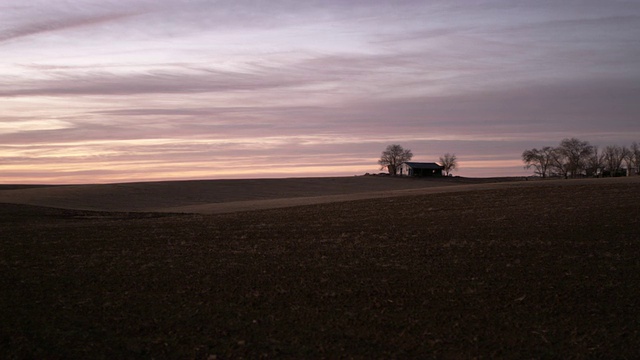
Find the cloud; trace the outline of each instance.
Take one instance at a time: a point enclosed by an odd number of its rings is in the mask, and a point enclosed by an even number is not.
[[[640,95],[639,79],[631,77],[627,79],[584,79],[568,81],[512,84],[505,88],[490,88],[452,94],[371,98],[358,96],[342,98],[337,94],[335,100],[317,105],[301,105],[298,101],[275,103],[270,101],[246,103],[242,106],[221,103],[215,106],[194,106],[181,100],[173,108],[165,105],[172,102],[170,97],[153,107],[154,92],[148,102],[143,102],[138,94],[129,99],[119,97],[108,103],[99,105],[103,110],[85,109],[68,118],[56,114],[57,119],[73,125],[61,130],[31,131],[1,139],[7,143],[26,142],[45,142],[54,139],[148,139],[168,137],[184,138],[232,139],[236,137],[254,137],[258,139],[275,135],[300,136],[315,134],[326,134],[328,138],[343,135],[359,139],[375,139],[381,136],[426,139],[518,139],[556,137],[606,134],[615,132],[632,136],[639,135],[640,104],[636,100]],[[117,89],[116,93],[101,88],[93,94],[126,94],[122,84],[111,85],[105,89]],[[172,84],[158,88],[152,91],[178,91],[175,87],[184,85]],[[212,87],[207,90],[225,94],[235,88],[231,84],[225,89]],[[261,93],[260,88],[253,85],[252,90]],[[73,93],[66,89],[61,93],[68,95]],[[295,93],[296,89],[289,89],[284,93]],[[87,88],[75,91],[86,94]]]
[[[270,64],[255,62],[246,63],[242,71],[229,71],[204,67],[197,64],[176,63],[164,65],[162,69],[146,69],[142,68],[122,69],[112,66],[95,65],[74,67],[30,64],[25,67],[36,72],[37,76],[7,78],[4,88],[0,90],[0,97],[37,96],[102,95],[109,96],[152,94],[178,94],[223,93],[237,91],[254,91],[292,88],[319,93],[324,96],[334,91],[342,93],[345,88],[361,89],[363,93],[386,91],[392,83],[406,85],[414,82],[416,73],[420,71],[420,54],[401,55],[387,54],[372,55],[368,54],[344,54],[322,55],[307,54],[304,59]]]
[[[43,34],[65,30],[93,26],[100,24],[107,23],[134,16],[139,15],[140,11],[127,12],[100,14],[42,14],[40,17],[11,26],[5,26],[0,32],[0,43],[24,37]]]
[[[4,121],[0,122],[0,134],[12,134],[20,132],[30,131],[38,131],[49,130],[66,129],[70,127],[69,123],[55,119],[49,119],[47,120],[29,120],[9,122]]]
[[[0,97],[27,96],[103,95],[124,95],[170,93],[192,94],[197,93],[257,90],[284,87],[300,86],[316,81],[311,77],[302,75],[294,76],[276,72],[272,73],[258,74],[219,71],[207,69],[202,69],[197,71],[148,71],[144,73],[120,74],[104,71],[98,71],[75,74],[70,71],[57,73],[52,78],[40,80],[25,79],[17,82],[13,87],[9,85],[0,91]]]
[[[472,168],[482,163],[519,172],[522,167],[513,165],[524,148],[555,144],[563,137],[576,136],[597,144],[627,144],[640,138],[639,78],[636,59],[640,58],[640,6],[631,2],[605,2],[589,0],[577,2],[492,0],[488,1],[407,1],[179,0],[62,0],[58,2],[37,0],[0,8],[0,44],[3,54],[0,95],[0,155],[16,169],[30,167],[33,176],[45,176],[40,170],[80,177],[91,173],[111,179],[131,177],[230,176],[206,168],[230,169],[244,176],[253,169],[262,173],[293,173],[297,167],[315,171],[377,171],[376,158],[386,145],[398,142],[411,148],[425,161],[433,161],[443,152],[454,152]],[[14,171],[4,166],[3,173]]]
[[[237,107],[227,106],[213,107],[191,108],[134,108],[120,109],[96,111],[92,111],[93,114],[98,114],[122,117],[148,117],[163,116],[208,117],[224,115],[250,114],[260,112],[258,113],[285,114],[290,113],[306,114],[321,111],[322,107],[291,105],[293,106],[266,106],[262,107],[252,106]]]

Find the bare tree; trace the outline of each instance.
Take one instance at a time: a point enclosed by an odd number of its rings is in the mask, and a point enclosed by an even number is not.
[[[560,176],[566,179],[570,171],[569,167],[569,163],[566,156],[557,148],[553,148],[553,149],[550,155],[551,159],[551,167],[550,171],[551,175]]]
[[[629,148],[623,146],[623,148],[625,152],[624,156],[624,160],[626,171],[626,176],[631,176],[634,174],[635,170],[635,161],[633,151]]]
[[[639,175],[640,171],[640,145],[636,142],[634,142],[629,149],[629,155],[628,155],[630,167],[630,175],[634,172]]]
[[[449,177],[450,172],[457,169],[458,167],[457,159],[455,154],[451,154],[447,153],[446,154],[440,157],[440,162],[442,167],[443,166],[444,167],[445,175]]]
[[[605,166],[610,176],[617,176],[621,173],[622,169],[622,164],[630,151],[625,147],[621,147],[617,145],[612,146],[607,146],[603,152],[604,158]]]
[[[554,148],[547,146],[540,149],[533,148],[529,150],[525,150],[522,155],[522,159],[525,164],[526,169],[534,168],[534,174],[535,174],[544,178],[550,175],[551,169],[553,162],[553,154]]]
[[[614,145],[605,147],[602,151],[596,146],[591,145],[586,141],[582,141],[576,138],[564,138],[558,147],[545,147],[541,149],[534,148],[523,152],[522,157],[526,169],[534,168],[534,173],[542,177],[554,175],[561,176],[565,178],[583,175],[592,176],[620,176],[626,167],[627,175],[640,174],[640,144],[634,142],[630,147]]]
[[[382,152],[381,157],[378,161],[379,165],[381,166],[381,170],[386,167],[390,175],[395,175],[398,168],[403,162],[411,160],[413,156],[411,150],[407,149],[405,150],[402,146],[395,144],[387,146],[386,150]]]
[[[586,170],[587,176],[598,176],[602,175],[602,171],[604,167],[604,154],[600,152],[598,146],[593,146],[593,151],[587,160],[586,166]]]
[[[593,152],[593,147],[586,141],[582,141],[576,138],[570,138],[572,139],[564,138],[557,149],[564,162],[563,164],[559,164],[563,170],[565,178],[570,174],[571,177],[576,177],[579,175],[583,174],[587,160]]]

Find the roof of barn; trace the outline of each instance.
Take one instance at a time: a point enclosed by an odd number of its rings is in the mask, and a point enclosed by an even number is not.
[[[404,162],[406,165],[414,169],[419,169],[436,170],[440,170],[444,169],[444,167],[436,163],[430,162]]]

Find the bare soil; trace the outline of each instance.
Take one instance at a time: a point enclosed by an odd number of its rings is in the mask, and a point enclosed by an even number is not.
[[[563,181],[537,181],[490,184],[448,184],[451,191],[430,193],[422,186],[391,194],[389,188],[370,191],[381,196],[350,201],[346,198],[320,204],[226,213],[214,215],[74,210],[19,204],[0,204],[0,353],[6,358],[402,358],[639,358],[640,322],[636,311],[640,306],[640,178]],[[128,209],[210,206],[211,198],[177,202],[152,199]],[[271,201],[292,196],[290,192],[264,199],[243,199],[237,194],[233,201]],[[118,197],[105,191],[105,202]],[[2,193],[37,189],[6,189]],[[347,190],[329,196],[350,195]],[[87,190],[87,199],[98,196]],[[157,193],[146,187],[148,196]],[[314,198],[305,191],[303,198]]]
[[[516,181],[521,178],[492,178],[484,179],[462,178],[415,178],[380,176],[353,176],[355,177],[266,179],[151,182],[89,185],[40,186],[0,185],[0,203],[14,203],[70,209],[133,212],[177,211],[182,212],[222,212],[214,210],[218,204],[227,204],[224,212],[253,209],[249,203],[256,203],[256,208],[269,208],[257,203],[261,201],[274,201],[282,203],[283,199],[297,199],[293,205],[301,205],[306,203],[299,198],[317,198],[312,203],[317,203],[319,198],[329,196],[339,196],[324,202],[332,202],[338,199],[350,200],[353,195],[368,198],[380,196],[388,192],[416,189],[426,189],[474,184]],[[238,203],[239,207],[229,206],[228,203]]]

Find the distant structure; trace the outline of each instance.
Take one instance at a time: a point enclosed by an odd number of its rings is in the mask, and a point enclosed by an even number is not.
[[[439,177],[443,176],[444,167],[436,163],[430,162],[405,162],[400,165],[398,170],[400,175],[412,176],[419,177]]]

